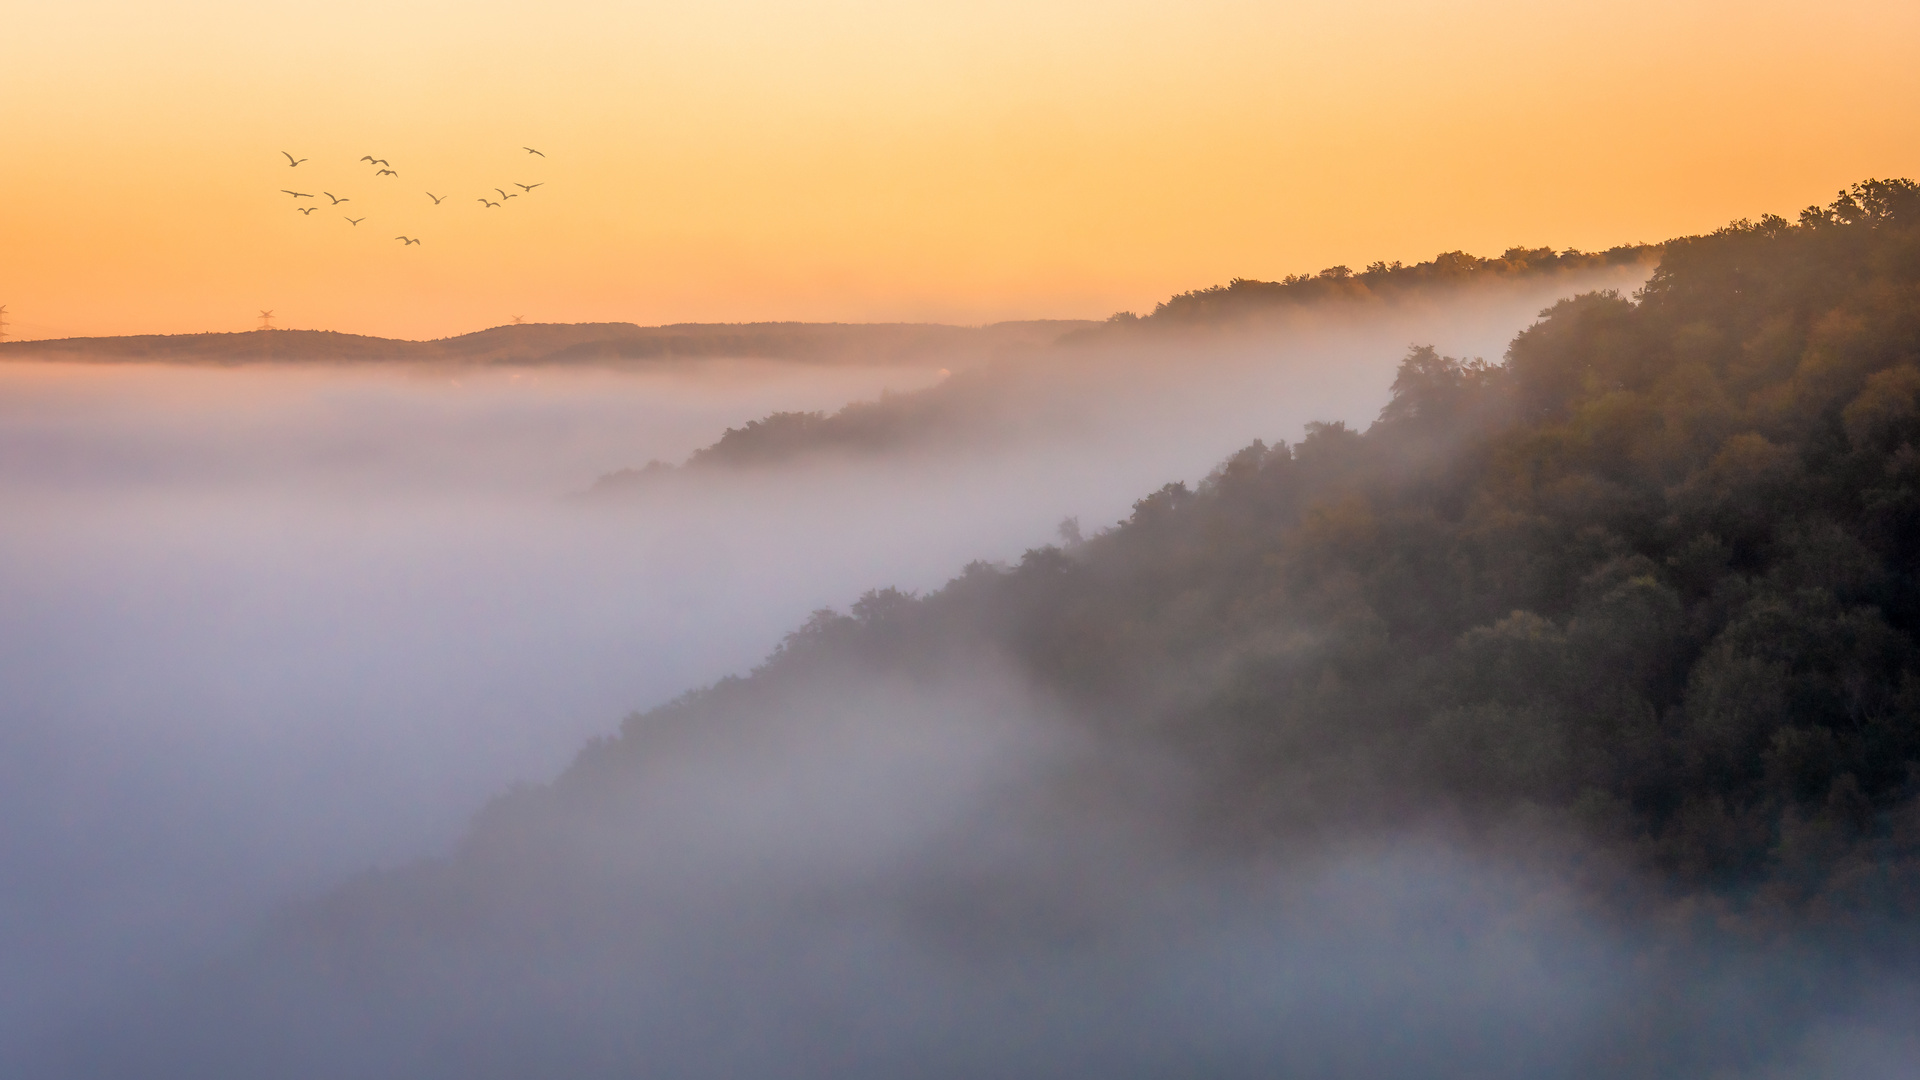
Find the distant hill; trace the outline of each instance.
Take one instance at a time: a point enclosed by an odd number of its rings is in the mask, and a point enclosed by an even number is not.
[[[1479,257],[1461,251],[1443,252],[1430,260],[1412,265],[1377,260],[1358,273],[1345,266],[1334,266],[1313,274],[1293,274],[1276,281],[1235,278],[1230,283],[1176,294],[1142,317],[1126,311],[1114,314],[1104,324],[1076,333],[1076,337],[1097,337],[1131,329],[1152,330],[1244,321],[1303,305],[1339,301],[1384,301],[1472,285],[1589,273],[1611,267],[1658,263],[1663,249],[1660,244],[1628,244],[1598,252],[1511,247],[1497,257]]]
[[[1223,361],[1209,341],[1231,347],[1257,338],[1269,342],[1299,316],[1378,324],[1394,312],[1433,303],[1458,303],[1468,295],[1536,295],[1547,304],[1563,296],[1643,280],[1659,262],[1663,245],[1635,243],[1593,253],[1515,247],[1492,259],[1455,251],[1410,266],[1377,262],[1358,274],[1343,266],[1271,282],[1248,279],[1174,295],[1143,317],[1123,311],[1100,323],[1050,323],[1064,329],[1046,349],[1023,355],[1019,364],[980,364],[928,388],[850,404],[834,413],[780,411],[731,429],[678,465],[659,460],[602,474],[588,492],[601,497],[645,489],[670,476],[700,471],[778,466],[810,455],[874,456],[913,447],[948,445],[965,438],[1005,439],[1061,425],[1060,404],[1071,410],[1116,394],[1144,394],[1146,373],[1124,362],[1129,350],[1144,347],[1201,367]]]
[[[971,327],[917,323],[858,324],[781,322],[726,324],[690,323],[645,327],[630,323],[538,324],[501,326],[450,338],[416,341],[310,330],[259,330],[247,332],[76,338],[0,343],[0,359],[105,363],[145,362],[208,364],[406,362],[425,363],[623,366],[681,360],[724,358],[791,360],[819,364],[960,364],[1050,343],[1069,333],[1099,324],[1072,320],[1032,320]]]
[[[70,338],[0,343],[0,360],[206,364],[401,362],[478,364],[625,366],[679,360],[726,358],[774,359],[831,364],[939,364],[951,367],[1057,343],[1082,344],[1166,331],[1255,323],[1316,303],[1401,301],[1469,286],[1547,278],[1659,261],[1661,245],[1631,244],[1596,252],[1514,247],[1493,258],[1449,251],[1417,264],[1376,262],[1357,272],[1343,265],[1269,281],[1245,279],[1173,295],[1144,317],[1123,311],[1104,320],[1023,320],[973,327],[926,323],[685,323],[651,326],[624,323],[534,324],[500,326],[456,337],[419,341],[309,330]]]

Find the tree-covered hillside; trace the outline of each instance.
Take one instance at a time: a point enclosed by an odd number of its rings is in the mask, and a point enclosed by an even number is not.
[[[1271,282],[1245,279],[1172,296],[1144,318],[1126,312],[1060,333],[1044,347],[1006,351],[994,360],[961,370],[931,387],[849,404],[837,411],[779,411],[730,429],[677,466],[658,461],[605,474],[594,487],[602,495],[644,488],[683,469],[692,474],[777,467],[822,457],[875,460],[904,452],[952,450],[1079,435],[1075,429],[1088,414],[1151,423],[1152,406],[1139,418],[1139,401],[1174,401],[1249,364],[1273,369],[1295,360],[1302,366],[1338,367],[1337,353],[1359,360],[1360,342],[1423,340],[1438,332],[1476,340],[1475,319],[1500,310],[1498,337],[1556,298],[1611,285],[1637,286],[1659,259],[1659,245],[1627,245],[1597,253],[1516,247],[1493,259],[1452,251],[1413,265],[1376,263],[1357,274],[1342,266]],[[1294,392],[1311,393],[1304,380],[1295,380]],[[1480,348],[1497,348],[1500,342],[1490,336]]]
[[[1014,568],[979,565],[924,599],[877,591],[844,616],[820,613],[760,671],[630,722],[625,737],[592,749],[560,788],[600,775],[657,725],[779,700],[782,685],[830,670],[914,671],[978,649],[1013,658],[1025,674],[1098,727],[1148,736],[1189,756],[1216,777],[1208,821],[1249,837],[1330,819],[1395,820],[1437,808],[1498,816],[1521,811],[1569,824],[1686,890],[1738,900],[1754,911],[1914,913],[1920,901],[1920,189],[1876,180],[1790,222],[1773,216],[1667,244],[1661,267],[1635,300],[1602,292],[1559,303],[1514,341],[1503,364],[1465,363],[1416,347],[1402,364],[1390,404],[1367,432],[1317,425],[1297,445],[1247,446],[1194,491],[1175,483],[1139,501],[1129,520],[1089,538],[1031,552]]]

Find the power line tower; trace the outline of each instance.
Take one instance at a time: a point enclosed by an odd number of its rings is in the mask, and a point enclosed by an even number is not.
[[[7,328],[8,324],[5,317],[8,309],[5,305],[0,305],[0,341],[4,341],[7,335]]]
[[[262,310],[258,316],[261,322],[259,330],[268,330],[276,328],[272,324],[274,313],[270,310]]]
[[[520,325],[524,324],[524,317],[522,316],[516,315],[511,317],[513,325]],[[5,309],[0,309],[1,312]]]

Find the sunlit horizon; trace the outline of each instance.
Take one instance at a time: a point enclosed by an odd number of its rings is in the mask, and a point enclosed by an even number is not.
[[[1147,5],[1040,4],[623,6],[583,1],[551,6],[344,3],[315,12],[213,2],[157,10],[116,0],[12,12],[0,93],[8,149],[0,173],[5,239],[0,284],[13,338],[248,330],[271,308],[282,326],[412,338],[444,337],[511,321],[925,321],[973,324],[1020,318],[1098,318],[1213,283],[1521,245],[1593,249],[1706,231],[1737,217],[1793,212],[1860,178],[1920,174],[1920,74],[1902,52],[1920,33],[1920,10],[1882,2],[1835,21],[1802,4],[1633,4],[1603,12],[1495,2],[1256,5],[1219,0],[1174,11]],[[478,202],[517,183],[545,185],[497,208]],[[290,198],[281,189],[333,191],[349,204]],[[397,177],[375,177],[364,155],[392,161]]]

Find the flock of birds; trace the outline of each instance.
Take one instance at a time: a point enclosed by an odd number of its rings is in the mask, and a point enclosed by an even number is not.
[[[501,208],[508,200],[530,194],[537,188],[544,186],[544,181],[531,184],[514,183],[520,191],[511,194],[498,187],[493,189],[499,197],[497,201],[482,196],[477,199],[485,209]],[[359,162],[378,166],[372,177],[389,176],[399,179],[399,175],[388,160],[365,154]],[[300,199],[317,199],[314,194],[285,189],[279,189],[294,199],[296,212],[308,217],[321,207],[316,204],[311,206],[297,205]],[[320,194],[331,200],[330,208],[351,201],[350,197],[336,195],[323,190]],[[298,158],[283,149],[289,168],[297,168],[310,158]],[[393,238],[402,242],[403,247],[422,243],[418,238],[401,235]],[[438,206],[449,197],[425,192],[434,206]],[[366,220],[365,216],[354,218],[343,213],[344,220],[355,226]],[[522,147],[527,153],[544,159],[547,155],[531,147]]]

